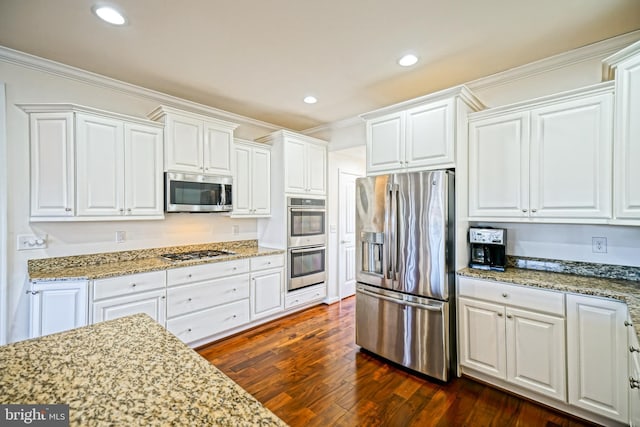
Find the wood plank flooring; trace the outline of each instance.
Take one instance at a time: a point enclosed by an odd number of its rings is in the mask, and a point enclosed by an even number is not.
[[[199,349],[199,353],[230,377],[291,426],[576,426],[589,425],[573,418],[465,378],[455,378],[447,384],[438,383],[395,366],[359,349],[355,344],[355,298],[351,297],[330,306],[320,305]]]

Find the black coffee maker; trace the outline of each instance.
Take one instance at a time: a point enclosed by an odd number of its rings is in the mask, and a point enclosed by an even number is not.
[[[469,266],[473,268],[488,270],[505,271],[506,261],[506,229],[488,228],[479,228],[471,227],[469,230],[469,240],[471,248],[471,258]]]

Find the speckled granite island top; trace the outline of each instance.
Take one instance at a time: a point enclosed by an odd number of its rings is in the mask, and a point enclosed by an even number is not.
[[[69,331],[0,347],[0,403],[33,404],[65,403],[70,405],[70,424],[76,426],[100,426],[107,425],[130,426],[138,425],[213,426],[286,426],[283,422],[234,382],[146,315],[138,314]]]
[[[507,268],[505,272],[489,271],[470,268],[465,268],[456,273],[461,276],[498,281],[502,282],[567,292],[615,299],[626,302],[633,325],[640,340],[640,282],[631,280],[591,277],[578,275],[517,268]]]
[[[285,250],[262,247],[258,246],[257,240],[240,241],[178,246],[137,250],[73,256],[28,260],[28,267],[29,279],[33,281],[39,280],[46,281],[82,279],[96,279],[182,267],[208,263],[229,261],[239,259],[285,253]],[[233,252],[233,254],[200,260],[174,262],[160,257],[162,253],[180,253],[197,250],[223,250]]]

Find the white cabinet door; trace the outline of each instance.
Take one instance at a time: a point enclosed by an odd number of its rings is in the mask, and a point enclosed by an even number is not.
[[[478,218],[487,217],[528,217],[529,190],[529,117],[527,112],[519,112],[470,122],[469,127],[469,216]]]
[[[453,131],[454,127],[455,99],[447,99],[420,106],[406,111],[406,129],[405,158],[407,167],[426,167],[434,165],[448,166],[454,166],[454,136]]]
[[[30,113],[31,202],[31,216],[35,217],[52,216],[74,216],[75,177],[74,170],[74,143],[73,112],[61,112],[59,113]]]
[[[252,207],[252,148],[238,144],[236,144],[234,151],[235,166],[234,167],[234,180],[232,189],[233,193],[233,214],[250,214]]]
[[[253,148],[252,152],[251,183],[251,198],[253,214],[258,215],[269,215],[271,212],[271,191],[270,187],[271,177],[271,151],[267,149]]]
[[[564,402],[566,397],[565,340],[565,330],[564,319],[557,317],[507,307],[506,314],[507,380],[523,387],[559,400]]]
[[[459,298],[459,325],[460,365],[476,370],[501,379],[506,379],[506,359],[504,307],[500,305],[463,298]]]
[[[125,123],[124,130],[124,153],[125,173],[124,177],[125,187],[125,215],[163,216],[163,172],[162,168],[163,158],[162,130],[158,128],[136,124]]]
[[[144,313],[148,315],[161,325],[164,326],[166,319],[166,303],[165,290],[163,289],[116,298],[112,298],[93,303],[93,323],[105,321],[135,314]]]
[[[30,338],[51,334],[87,325],[88,319],[88,283],[83,281],[37,282],[31,285],[30,318]]]
[[[629,385],[630,389],[629,398],[630,422],[630,426],[640,426],[640,346],[635,329],[631,325],[629,328],[629,349],[630,353],[629,364]]]
[[[615,217],[622,219],[640,219],[640,120],[637,119],[640,115],[640,55],[636,55],[617,65],[616,74],[616,102],[615,117],[614,170],[615,176],[614,193]]]
[[[325,147],[317,146],[309,143],[306,148],[307,148],[306,160],[307,164],[306,168],[307,172],[307,191],[311,194],[324,195],[326,192],[326,158],[327,156]]]
[[[292,139],[286,139],[284,148],[285,154],[285,192],[290,193],[307,193],[307,151],[305,142]]]
[[[405,116],[402,112],[397,112],[367,121],[366,126],[367,156],[367,173],[378,172],[401,169],[404,165],[404,160],[405,156],[404,149]]]
[[[165,150],[166,162],[165,166],[167,170],[199,173],[203,173],[203,142],[204,138],[203,133],[203,122],[194,118],[171,114],[168,114],[166,121]]]
[[[231,175],[231,159],[233,147],[233,130],[221,130],[216,125],[204,122],[204,160],[203,165],[204,169],[204,173],[208,174],[225,175]]]
[[[611,300],[592,297],[567,294],[567,355],[568,377],[568,403],[624,423],[628,423],[628,362],[627,333],[624,323],[627,318],[627,310],[625,304]]]
[[[277,313],[284,310],[284,269],[277,269],[251,274],[251,319],[257,319]]]
[[[611,216],[611,197],[612,115],[612,93],[576,100],[566,101],[549,106],[531,110],[530,190],[530,213],[532,217],[597,218],[606,218]]]
[[[76,133],[77,139],[76,148],[78,216],[116,216],[124,214],[124,167],[123,122],[119,120],[83,114],[76,114]]]

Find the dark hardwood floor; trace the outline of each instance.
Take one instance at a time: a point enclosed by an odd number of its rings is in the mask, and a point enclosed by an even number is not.
[[[355,298],[351,297],[330,306],[321,305],[198,349],[199,353],[230,377],[291,426],[549,426],[579,426],[588,424],[465,378],[455,378],[447,384],[438,383],[396,367],[360,350],[354,343]]]

